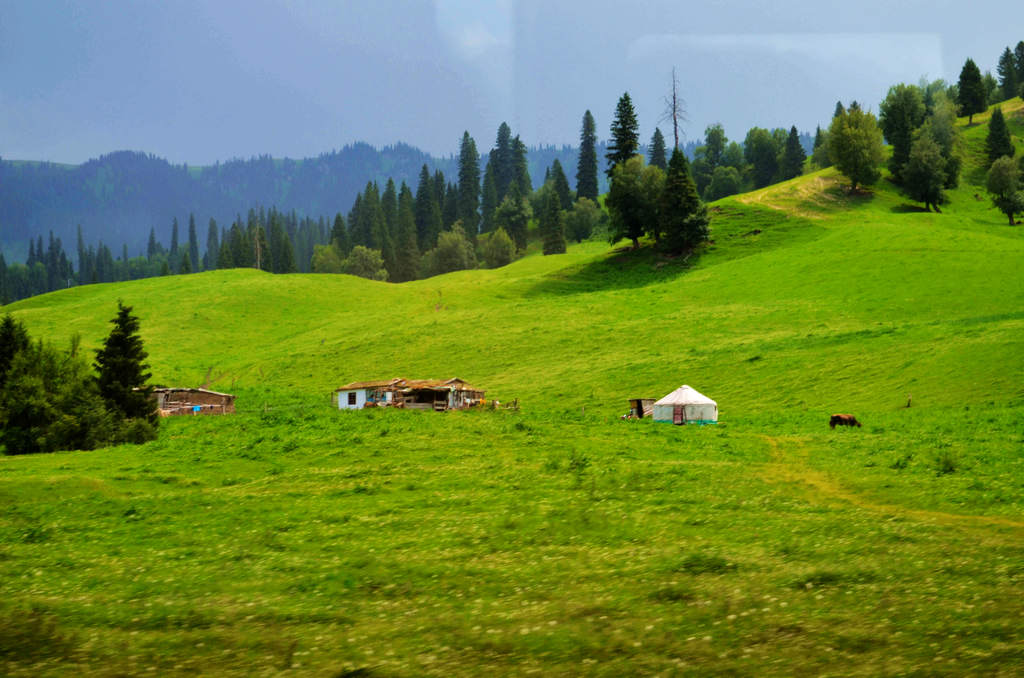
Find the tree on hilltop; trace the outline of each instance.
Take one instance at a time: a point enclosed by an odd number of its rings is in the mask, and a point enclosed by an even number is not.
[[[462,221],[465,232],[469,239],[474,242],[479,229],[479,214],[480,178],[479,157],[475,143],[471,136],[465,131],[460,146],[458,180],[458,219]]]
[[[613,177],[615,168],[619,165],[624,163],[637,154],[639,146],[639,129],[635,111],[628,92],[626,92],[619,99],[611,128],[611,137],[606,155],[608,166],[606,172],[611,180]]]
[[[838,170],[851,180],[850,192],[856,192],[858,186],[873,184],[882,176],[878,169],[884,158],[884,151],[881,131],[874,116],[851,104],[850,109],[833,118],[828,134],[828,155]]]
[[[794,124],[791,128],[784,147],[780,164],[781,180],[787,180],[800,176],[803,172],[803,166],[806,159],[806,154],[800,142],[798,131]]]
[[[1004,156],[1013,157],[1015,151],[1006,122],[1000,106],[993,109],[988,126],[988,133],[986,139],[986,150],[989,161],[993,162],[997,159]]]
[[[1019,90],[1020,80],[1018,77],[1018,72],[1016,59],[1008,46],[1001,55],[997,65],[997,71],[999,75],[999,81],[1003,100],[1011,99],[1017,96]]]
[[[973,114],[984,112],[987,107],[987,95],[982,77],[979,69],[973,60],[968,57],[961,71],[958,82],[957,101],[961,108],[961,114],[969,115],[969,124],[973,124]]]
[[[888,164],[889,169],[897,183],[902,183],[904,168],[908,161],[915,131],[922,123],[925,117],[926,109],[920,90],[915,86],[901,83],[890,88],[885,99],[880,104],[878,121],[885,138],[894,148]]]
[[[694,182],[690,174],[689,165],[682,151],[676,147],[671,157],[659,201],[659,228],[663,236],[662,245],[668,252],[676,254],[693,247],[707,239],[709,231],[709,219],[706,208],[701,201]]]

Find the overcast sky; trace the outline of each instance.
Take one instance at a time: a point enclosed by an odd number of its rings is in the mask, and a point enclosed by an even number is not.
[[[583,111],[592,110],[601,140],[606,138],[617,99],[628,90],[638,112],[642,140],[648,140],[661,116],[674,65],[690,119],[682,131],[687,139],[701,139],[706,125],[721,121],[729,138],[742,140],[750,126],[813,128],[827,124],[837,100],[857,100],[875,110],[890,84],[938,78],[955,81],[967,56],[992,72],[1003,48],[1024,39],[1024,11],[1019,0],[960,2],[912,0],[757,0],[647,1],[563,0],[335,0],[190,0],[140,1],[0,0],[0,157],[77,163],[114,150],[143,150],[179,163],[202,164],[262,154],[297,158],[316,155],[361,140],[379,146],[403,141],[440,156],[456,153],[463,130],[468,130],[483,153],[493,145],[497,125],[506,120],[527,144],[577,144]],[[659,124],[670,140],[670,124]]]

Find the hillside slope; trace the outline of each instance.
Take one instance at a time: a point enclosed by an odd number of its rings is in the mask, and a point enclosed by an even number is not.
[[[398,286],[327,274],[276,276],[241,269],[77,288],[10,305],[34,334],[62,344],[75,332],[90,350],[101,343],[119,298],[136,308],[157,383],[210,386],[239,393],[238,415],[168,418],[152,444],[0,460],[0,673],[13,676],[214,675],[376,676],[577,675],[1014,675],[1024,659],[1020,601],[1024,595],[1024,272],[1024,233],[979,199],[969,173],[941,215],[922,212],[884,181],[868,194],[848,197],[832,170],[713,204],[713,244],[692,259],[661,260],[649,251],[618,252],[591,241],[558,256],[529,256],[500,270],[467,271]],[[327,400],[332,389],[357,378],[462,376],[503,401],[520,398],[521,410],[336,412]],[[618,419],[631,397],[659,397],[686,382],[719,401],[719,425],[682,427]],[[829,430],[828,414],[855,412],[865,427]],[[966,132],[972,155],[981,126]]]

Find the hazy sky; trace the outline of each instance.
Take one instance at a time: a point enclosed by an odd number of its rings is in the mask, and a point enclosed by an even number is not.
[[[661,116],[674,65],[690,118],[683,130],[687,139],[700,139],[706,126],[721,121],[729,138],[741,140],[750,127],[798,126],[804,132],[827,123],[837,100],[857,100],[875,110],[890,84],[938,78],[955,81],[965,58],[973,57],[983,71],[993,70],[1003,48],[1024,39],[1024,11],[1019,0],[959,2],[911,0],[779,0],[625,1],[583,0],[359,0],[163,0],[0,0],[0,157],[77,163],[117,149],[142,150],[178,162],[200,164],[267,153],[294,158],[315,155],[360,140],[379,146],[404,141],[438,155],[456,154],[463,130],[468,130],[483,153],[493,145],[497,125],[505,119],[527,144],[577,144],[583,111],[592,110],[601,140],[606,138],[618,96],[628,90],[638,111],[642,140],[648,140]],[[660,123],[668,139],[671,125]]]

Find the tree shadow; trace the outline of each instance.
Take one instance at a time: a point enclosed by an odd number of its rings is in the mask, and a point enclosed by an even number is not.
[[[896,213],[925,213],[931,211],[924,207],[907,203],[902,203],[891,207],[891,212]]]
[[[670,281],[682,275],[698,261],[703,248],[677,256],[669,256],[657,251],[653,245],[646,244],[635,250],[628,246],[614,250],[605,257],[556,271],[546,276],[527,291],[525,296],[570,295],[617,289],[633,289]]]

